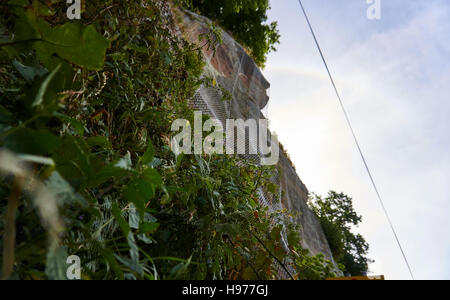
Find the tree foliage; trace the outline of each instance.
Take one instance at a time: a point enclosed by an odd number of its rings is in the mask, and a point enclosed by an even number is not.
[[[313,195],[309,201],[310,206],[320,222],[328,241],[334,257],[337,262],[343,266],[346,273],[355,276],[366,275],[368,271],[371,260],[367,258],[369,246],[365,239],[359,234],[352,233],[352,228],[357,226],[362,222],[362,217],[356,213],[353,207],[352,198],[342,193],[337,193],[331,190],[327,197],[323,198],[317,195]]]
[[[267,54],[276,50],[275,45],[279,42],[280,36],[277,27],[277,22],[267,23],[267,11],[270,9],[269,0],[189,0],[188,3],[202,14],[219,23],[223,28],[232,33],[233,37],[246,48],[259,66],[264,66]]]
[[[166,1],[153,0],[131,1],[122,0],[88,1],[81,20],[69,21],[66,17],[66,1],[11,0],[0,4],[0,196],[0,245],[3,278],[32,279],[66,279],[67,256],[76,255],[82,262],[82,279],[270,279],[279,277],[280,264],[291,270],[299,270],[301,279],[324,279],[333,275],[329,263],[322,257],[312,257],[300,247],[297,227],[292,224],[284,228],[285,213],[269,211],[258,203],[260,190],[273,191],[274,187],[270,180],[274,169],[243,163],[238,157],[222,156],[177,156],[169,149],[172,121],[181,118],[193,121],[193,113],[187,103],[201,84],[209,85],[210,80],[201,78],[203,63],[200,50],[175,34]],[[281,235],[285,232],[292,248],[290,252],[283,248]]]

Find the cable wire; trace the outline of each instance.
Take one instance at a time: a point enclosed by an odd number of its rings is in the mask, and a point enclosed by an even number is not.
[[[385,215],[387,219],[396,241],[401,252],[412,279],[415,280],[413,272],[401,243],[383,200],[371,172],[364,154],[362,150],[346,109],[342,99],[336,85],[321,48],[308,16],[306,11],[301,0],[298,0],[302,10],[307,22],[312,35],[326,69],[343,112],[345,116],[348,125],[351,131],[352,135],[361,157],[372,184]]]

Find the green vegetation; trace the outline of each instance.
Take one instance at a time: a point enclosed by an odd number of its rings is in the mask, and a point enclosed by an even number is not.
[[[171,33],[172,23],[164,1],[93,0],[88,3],[79,22],[66,19],[66,1],[12,0],[0,3],[0,193],[0,242],[2,278],[39,279],[66,279],[67,255],[77,255],[81,259],[83,279],[269,279],[280,277],[279,269],[287,268],[298,279],[323,279],[334,276],[332,264],[320,256],[312,257],[300,247],[299,229],[290,223],[284,230],[280,222],[286,220],[284,212],[270,213],[258,203],[259,190],[276,194],[277,188],[269,180],[274,170],[242,162],[237,157],[175,156],[169,148],[172,121],[179,118],[193,120],[193,113],[186,103],[201,84],[209,84],[207,79],[200,79],[203,65],[201,52],[194,46]],[[286,252],[281,245],[282,232],[286,232],[291,250]]]
[[[265,65],[267,54],[272,51],[276,51],[275,45],[279,42],[280,36],[277,27],[277,22],[267,23],[267,11],[270,9],[269,0],[185,0],[188,7],[197,9],[201,14],[206,16],[217,22],[226,30],[232,33],[234,39],[243,45],[248,51],[258,65],[262,67]]]
[[[319,220],[324,231],[336,262],[342,265],[344,272],[353,276],[362,276],[367,274],[369,268],[369,264],[374,262],[367,258],[367,254],[369,249],[369,245],[361,235],[352,233],[352,227],[358,226],[362,222],[362,217],[355,212],[351,198],[344,194],[331,191],[325,199],[314,194],[310,201],[310,206]]]

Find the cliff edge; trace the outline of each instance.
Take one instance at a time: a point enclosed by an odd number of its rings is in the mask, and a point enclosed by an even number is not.
[[[226,119],[253,119],[257,120],[266,118],[261,111],[267,104],[269,100],[268,91],[270,84],[264,77],[261,71],[242,46],[236,42],[228,32],[222,32],[221,43],[217,42],[216,48],[208,47],[201,37],[209,36],[211,22],[208,18],[186,11],[174,10],[180,32],[187,40],[201,46],[206,64],[204,75],[214,79],[219,88],[202,86],[198,91],[191,103],[194,108],[220,121],[225,124]],[[280,186],[280,202],[274,203],[262,192],[260,200],[272,210],[286,209],[296,215],[295,222],[301,226],[302,245],[314,255],[321,253],[328,259],[333,261],[330,248],[319,222],[307,204],[309,192],[299,177],[288,155],[281,146],[278,168],[279,172],[274,177],[274,182]],[[223,101],[224,91],[232,96],[230,101]],[[256,141],[247,141],[247,147],[254,145]]]

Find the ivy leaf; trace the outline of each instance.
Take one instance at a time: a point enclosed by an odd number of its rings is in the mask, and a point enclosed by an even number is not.
[[[67,23],[50,29],[47,24],[43,26],[41,21],[39,29],[42,34],[42,40],[35,42],[34,46],[37,56],[47,67],[53,65],[52,58],[54,54],[72,63],[90,70],[99,70],[103,67],[106,51],[109,47],[109,41],[96,31],[93,25],[85,26],[80,23]]]

